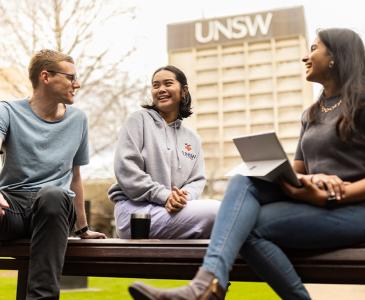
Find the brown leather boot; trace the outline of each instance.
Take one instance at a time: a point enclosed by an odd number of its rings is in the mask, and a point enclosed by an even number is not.
[[[139,282],[134,283],[129,287],[129,291],[132,296],[135,300],[223,300],[225,297],[225,292],[223,288],[219,285],[217,278],[214,277],[214,274],[206,271],[201,267],[198,272],[192,281],[187,285],[179,288],[169,289],[158,289]]]

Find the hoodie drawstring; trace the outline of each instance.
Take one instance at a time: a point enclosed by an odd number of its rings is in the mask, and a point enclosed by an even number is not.
[[[164,122],[163,124],[165,133],[165,141],[167,150],[170,150],[170,147],[168,143],[168,139],[167,126]]]
[[[175,139],[176,146],[175,146],[177,158],[178,164],[178,169],[181,169],[181,163],[179,155],[178,142],[178,138],[177,134],[176,123],[174,123],[174,127]]]

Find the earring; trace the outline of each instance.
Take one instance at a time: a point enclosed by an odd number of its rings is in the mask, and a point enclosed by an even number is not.
[[[332,59],[329,63],[329,67],[331,70],[334,66],[334,62]]]

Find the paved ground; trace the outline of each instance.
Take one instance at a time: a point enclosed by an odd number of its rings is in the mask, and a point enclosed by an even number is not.
[[[12,277],[16,278],[17,276],[17,271],[7,270],[1,270],[0,273],[0,278],[3,277]]]
[[[309,290],[310,294],[314,300],[365,300],[365,285],[339,285],[325,284],[327,285],[321,284],[306,284],[307,289]]]

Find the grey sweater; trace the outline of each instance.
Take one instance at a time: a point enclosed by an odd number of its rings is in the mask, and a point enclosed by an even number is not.
[[[158,112],[151,109],[143,109],[132,114],[127,120],[120,132],[115,154],[114,169],[117,183],[112,186],[108,193],[110,199],[115,202],[126,200],[154,202],[159,205],[164,205],[170,193],[173,186],[186,190],[188,194],[188,200],[198,199],[202,192],[206,181],[204,167],[204,162],[200,139],[194,132],[182,126],[180,119],[168,125]]]

